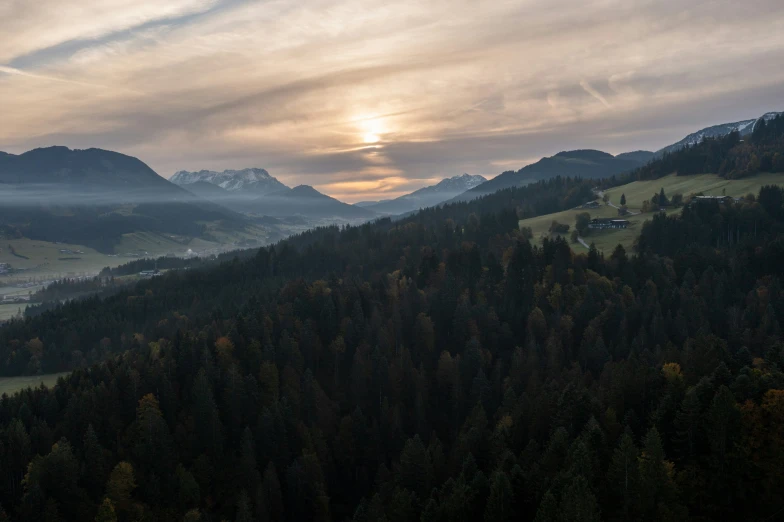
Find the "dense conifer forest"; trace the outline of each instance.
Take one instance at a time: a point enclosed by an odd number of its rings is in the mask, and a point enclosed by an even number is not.
[[[517,220],[570,208],[590,198],[592,181],[556,178],[472,201],[430,209],[396,222],[388,219],[357,227],[316,229],[256,252],[252,257],[167,274],[106,295],[76,300],[0,328],[0,373],[14,375],[75,369],[52,390],[36,389],[0,398],[0,519],[55,521],[352,521],[359,522],[709,520],[775,520],[784,513],[784,349],[780,326],[784,318],[783,266],[784,193],[774,186],[740,202],[694,204],[677,216],[656,216],[643,227],[637,252],[575,253],[561,238],[534,245]]]

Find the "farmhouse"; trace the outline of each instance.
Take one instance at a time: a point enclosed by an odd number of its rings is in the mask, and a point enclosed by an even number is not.
[[[623,229],[627,228],[629,224],[629,220],[617,219],[602,219],[594,218],[588,225],[590,229]]]
[[[721,204],[725,204],[742,201],[743,198],[735,198],[728,196],[709,196],[699,195],[692,198],[692,203],[697,203],[714,201]]]
[[[583,204],[582,207],[584,209],[596,209],[600,207],[600,204],[596,201],[591,201]]]

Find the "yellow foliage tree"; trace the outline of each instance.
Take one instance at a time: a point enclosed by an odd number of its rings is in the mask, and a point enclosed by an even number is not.
[[[108,498],[119,512],[127,512],[131,506],[131,493],[136,487],[133,467],[129,462],[122,461],[115,466],[108,479],[106,489]]]

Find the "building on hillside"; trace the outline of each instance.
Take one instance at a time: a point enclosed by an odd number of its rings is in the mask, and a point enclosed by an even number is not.
[[[624,229],[628,227],[630,223],[628,220],[620,219],[604,219],[594,218],[588,225],[590,229]]]
[[[715,196],[707,195],[709,196],[702,195],[692,197],[692,202],[698,203],[715,201],[721,204],[730,203],[734,201],[732,197],[728,196]]]
[[[600,204],[596,201],[585,202],[581,207],[581,208],[586,209],[596,209],[600,207]]]
[[[701,204],[708,202],[716,202],[720,204],[724,204],[729,205],[733,203],[741,203],[744,201],[744,197],[718,196],[708,196],[701,195],[697,196],[693,196],[690,201],[690,206]]]

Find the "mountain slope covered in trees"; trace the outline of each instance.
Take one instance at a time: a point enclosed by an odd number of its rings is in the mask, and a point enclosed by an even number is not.
[[[675,151],[666,153],[660,158],[638,169],[632,176],[638,179],[654,179],[674,172],[680,175],[714,173],[730,179],[746,177],[761,172],[784,172],[784,114],[776,113],[773,117],[756,121],[753,126],[753,131],[743,137],[737,130],[717,137],[706,137],[700,141],[680,148]]]
[[[646,224],[646,247],[633,256],[619,248],[606,259],[594,250],[577,256],[562,239],[533,246],[517,219],[576,205],[594,181],[557,179],[423,212],[402,221],[317,229],[216,268],[173,272],[105,298],[76,301],[0,329],[0,347],[5,374],[73,366],[81,367],[52,390],[31,390],[0,401],[0,501],[7,516],[22,520],[348,520],[357,521],[766,520],[784,509],[781,440],[784,423],[784,356],[780,327],[784,312],[778,239],[784,223],[784,194],[774,186],[728,210],[745,219],[732,241],[702,244],[703,230],[723,236],[727,221],[684,216],[663,218],[691,231],[678,246],[663,244],[670,225]]]

